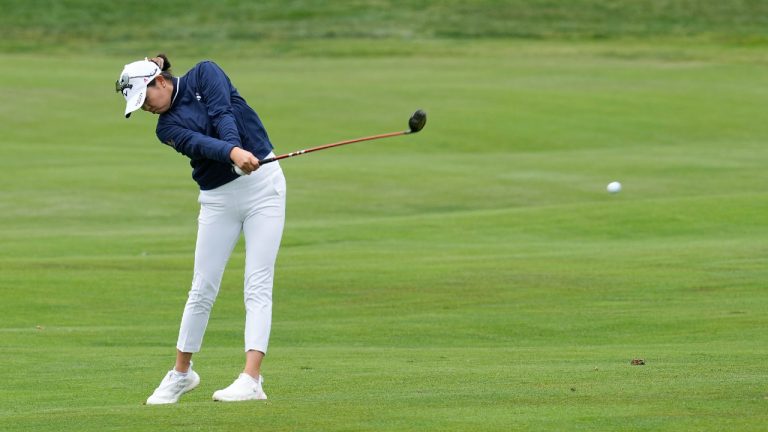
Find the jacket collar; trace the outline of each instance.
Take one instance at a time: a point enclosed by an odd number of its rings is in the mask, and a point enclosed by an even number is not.
[[[171,107],[173,107],[175,101],[180,91],[181,77],[175,77],[173,78],[174,82],[174,86],[173,90],[172,95]]]

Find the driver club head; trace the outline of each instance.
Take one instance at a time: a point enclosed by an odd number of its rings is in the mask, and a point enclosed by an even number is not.
[[[409,133],[414,133],[418,132],[423,129],[426,123],[426,113],[423,109],[418,109],[411,117],[408,124],[410,129]]]

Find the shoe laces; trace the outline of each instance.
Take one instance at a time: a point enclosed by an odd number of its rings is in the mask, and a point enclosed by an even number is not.
[[[254,381],[255,380],[251,377],[244,377],[242,376],[238,378],[240,379],[240,380],[245,382],[250,390],[256,393],[259,392],[261,386],[260,385],[260,379],[258,383]]]
[[[181,389],[186,385],[185,380],[186,382],[186,377],[176,376],[173,371],[169,371],[166,376],[165,382],[162,387],[168,388],[169,387],[173,387],[177,389]]]

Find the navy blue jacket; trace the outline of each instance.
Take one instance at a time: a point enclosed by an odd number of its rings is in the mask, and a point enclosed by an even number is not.
[[[211,190],[239,177],[232,169],[232,162],[229,156],[232,149],[237,146],[249,151],[259,159],[265,158],[273,148],[263,124],[256,113],[239,94],[222,69],[213,62],[206,61],[199,63],[183,76],[174,80],[171,108],[159,116],[156,132],[158,139],[191,159],[192,177],[199,185],[201,190]]]

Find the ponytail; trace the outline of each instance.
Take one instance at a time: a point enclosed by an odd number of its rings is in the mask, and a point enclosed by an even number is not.
[[[163,72],[169,71],[170,74],[171,63],[165,54],[161,53],[154,58],[153,57],[153,61],[159,58],[160,59],[162,60],[162,65],[160,65]]]
[[[172,80],[174,77],[170,70],[171,67],[171,63],[166,55],[161,53],[155,57],[148,59],[158,65],[161,69],[161,75],[167,80]],[[153,79],[147,86],[153,86],[155,82]]]

